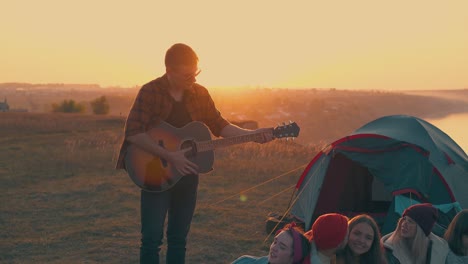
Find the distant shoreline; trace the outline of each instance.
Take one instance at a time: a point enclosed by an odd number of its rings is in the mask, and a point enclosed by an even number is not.
[[[423,119],[442,119],[447,117],[451,115],[466,114],[468,114],[468,110],[466,109],[462,109],[459,111],[443,111],[435,113],[429,113],[424,115]]]

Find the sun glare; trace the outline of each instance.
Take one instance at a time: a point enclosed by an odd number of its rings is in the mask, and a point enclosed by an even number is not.
[[[368,0],[350,3],[339,1],[300,1],[293,3],[265,1],[239,1],[221,4],[206,0],[185,3],[182,11],[176,3],[145,1],[139,3],[85,0],[68,4],[58,0],[45,0],[32,3],[26,10],[21,2],[9,1],[0,12],[0,24],[6,41],[2,41],[0,70],[0,82],[62,83],[98,83],[104,86],[112,85],[127,86],[141,85],[164,73],[163,54],[172,43],[183,42],[192,46],[198,53],[203,71],[198,80],[209,87],[330,87],[360,89],[455,89],[468,87],[468,65],[463,62],[468,61],[468,37],[466,33],[468,2],[460,0],[448,3],[435,1],[405,1],[379,2]]]

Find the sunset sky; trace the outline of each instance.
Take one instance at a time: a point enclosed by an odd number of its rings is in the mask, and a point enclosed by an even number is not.
[[[103,86],[117,86],[128,87],[143,84],[164,73],[164,53],[172,43],[181,42],[191,45],[198,54],[202,71],[198,81],[208,87],[264,87],[366,89],[455,89],[468,88],[468,0],[365,0],[361,1],[309,0],[300,1],[248,0],[225,1],[221,0],[176,1],[142,0],[133,1],[115,0],[81,0],[77,1],[57,0],[10,0],[0,0],[0,82],[59,83],[94,83]]]

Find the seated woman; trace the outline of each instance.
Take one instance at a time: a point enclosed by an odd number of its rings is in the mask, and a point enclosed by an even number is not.
[[[349,236],[347,245],[344,250],[337,254],[337,264],[362,264],[366,263],[381,264],[385,264],[387,263],[381,241],[381,235],[377,224],[373,218],[367,215],[364,214],[353,217],[348,223],[349,227]]]
[[[396,263],[401,264],[438,264],[445,263],[449,249],[447,242],[443,239],[435,235],[431,232],[438,216],[438,210],[429,203],[413,205],[407,208],[398,222],[396,230],[382,238],[382,242],[385,249],[388,263],[392,264]]]
[[[448,242],[449,247],[451,251],[449,253],[447,257],[446,264],[468,264],[468,209],[464,209],[455,216],[444,235],[445,240]]]
[[[270,247],[269,255],[262,257],[256,257],[245,255],[235,260],[232,264],[297,264],[301,263],[309,252],[309,241],[304,235],[304,231],[293,223],[292,223],[285,226],[278,231]]]

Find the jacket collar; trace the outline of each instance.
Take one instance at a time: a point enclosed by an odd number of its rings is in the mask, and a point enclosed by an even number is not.
[[[428,237],[432,242],[431,255],[431,263],[443,263],[447,255],[449,250],[447,242],[443,239],[437,236],[432,233],[430,233]],[[383,242],[383,246],[388,249],[392,250],[394,256],[399,259],[401,263],[405,263],[405,257],[403,253],[402,255],[402,250],[399,246],[394,244],[393,237],[391,237],[392,233],[386,235],[380,240]]]

